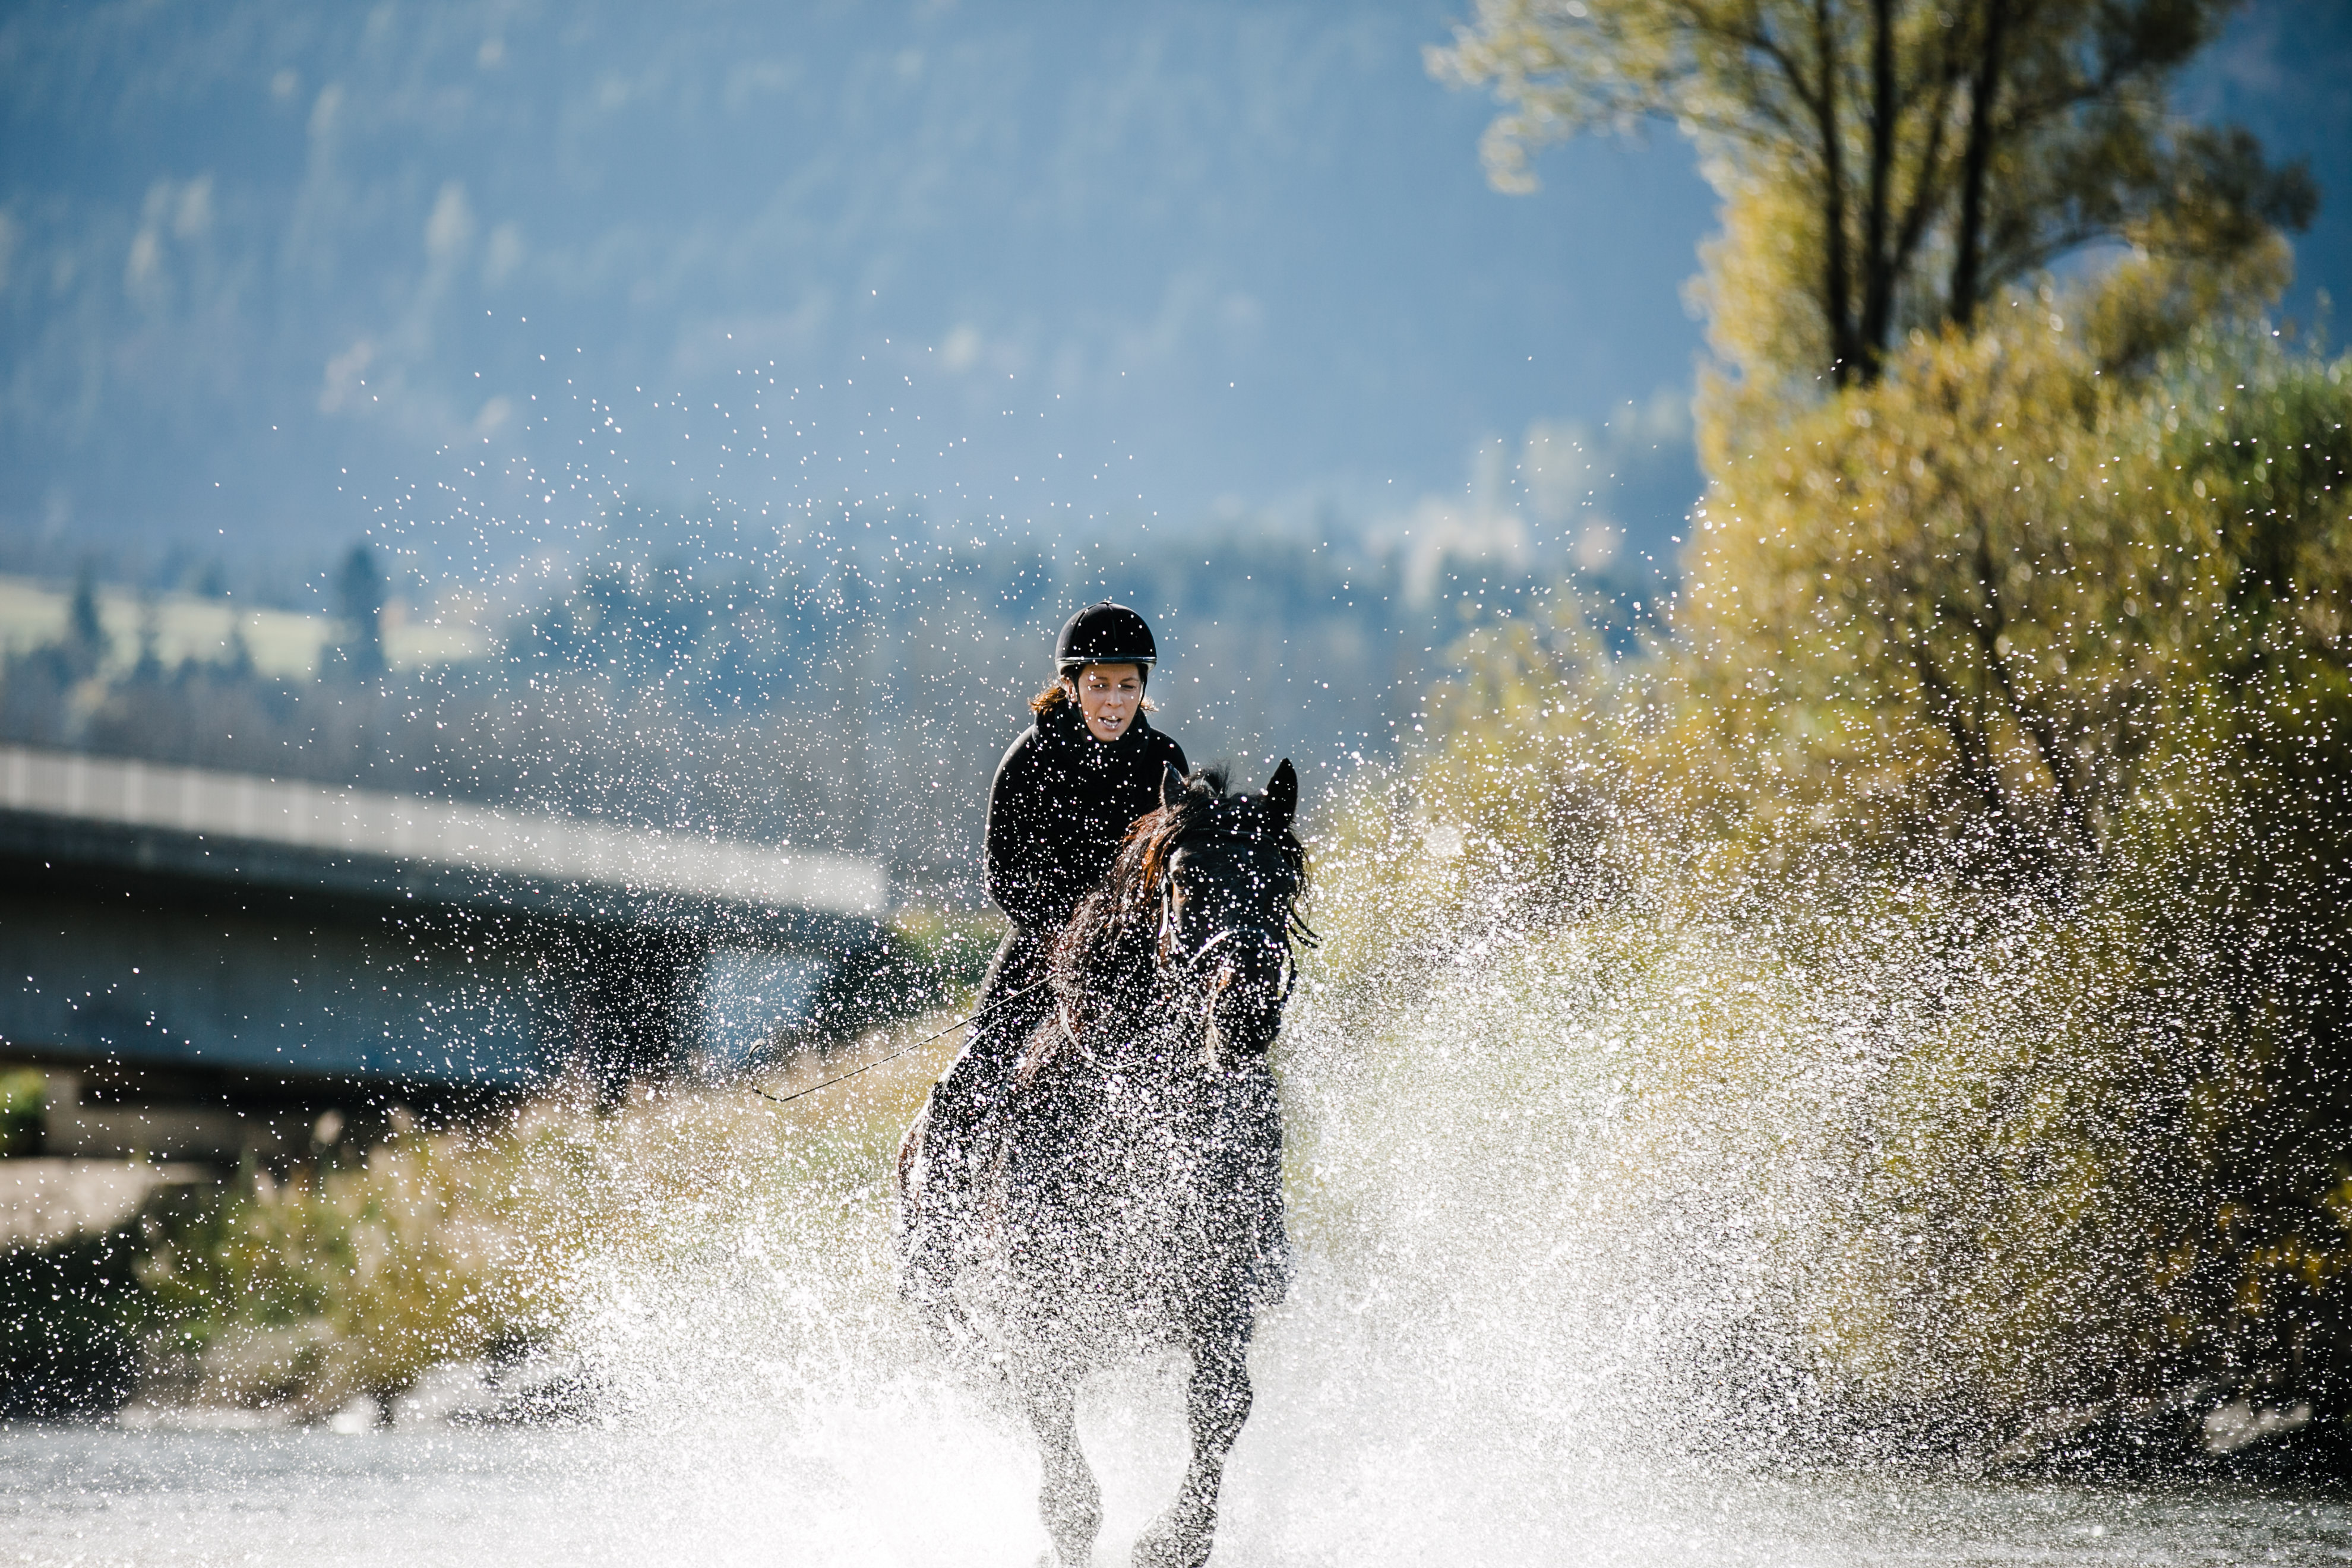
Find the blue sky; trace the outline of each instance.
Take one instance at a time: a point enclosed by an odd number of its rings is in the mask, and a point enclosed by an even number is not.
[[[490,556],[579,526],[601,498],[785,512],[849,496],[1045,532],[1235,526],[1395,528],[1551,440],[1618,454],[1629,480],[1614,501],[1641,542],[1664,533],[1696,481],[1675,417],[1701,345],[1679,296],[1712,206],[1679,140],[1580,143],[1546,155],[1540,195],[1509,198],[1486,187],[1474,146],[1487,106],[1429,80],[1419,58],[1459,8],[1435,5],[617,5],[391,0],[371,7],[247,4],[8,5],[0,19],[0,564],[57,571],[94,552],[127,573],[210,556],[309,570],[374,527],[441,561]],[[2352,233],[2334,193],[2352,132],[2352,27],[2338,6],[2272,4],[2249,12],[2190,86],[2193,107],[2250,120],[2279,151],[2312,155],[2330,198],[2291,309],[2308,313],[2315,284],[2352,281]]]

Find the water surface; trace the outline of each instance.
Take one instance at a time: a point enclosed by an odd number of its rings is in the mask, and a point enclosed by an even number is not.
[[[986,1425],[887,1402],[835,1412],[820,1454],[804,1418],[769,1429],[714,1427],[698,1446],[643,1430],[133,1432],[104,1427],[20,1426],[0,1431],[0,1563],[55,1565],[612,1563],[1032,1564],[1044,1545],[1028,1507],[1029,1468],[1016,1443]],[[1415,1454],[1376,1439],[1351,1447],[1287,1430],[1279,1419],[1254,1427],[1235,1460],[1221,1564],[1532,1563],[1913,1564],[2311,1564],[2352,1561],[2352,1510],[2343,1502],[2221,1486],[2131,1490],[2059,1486],[1626,1473],[1599,1463],[1549,1510],[1529,1510],[1513,1488],[1481,1497],[1475,1456]],[[1126,1543],[1173,1477],[1175,1427],[1156,1412],[1159,1378],[1139,1378],[1137,1401],[1097,1398],[1087,1436],[1103,1465],[1111,1519],[1097,1562],[1124,1563]]]

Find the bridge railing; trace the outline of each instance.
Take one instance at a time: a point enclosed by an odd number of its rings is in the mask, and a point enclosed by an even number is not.
[[[843,854],[351,788],[16,746],[0,746],[0,970],[17,977],[0,987],[0,1057],[78,1064],[444,1083],[527,1085],[580,1068],[607,1084],[705,1065],[714,1071],[751,1065],[768,1043],[833,1016],[840,982],[887,959],[889,881],[879,865]]]
[[[379,792],[16,746],[0,746],[0,809],[80,823],[159,830],[541,881],[609,886],[639,891],[871,917],[887,912],[889,891],[886,871],[871,861],[823,850],[781,847]]]

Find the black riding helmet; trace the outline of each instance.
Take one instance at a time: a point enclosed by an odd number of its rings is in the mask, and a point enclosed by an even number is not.
[[[1055,644],[1056,672],[1068,675],[1087,665],[1129,663],[1139,666],[1146,676],[1156,663],[1156,645],[1147,622],[1131,608],[1106,600],[1079,610],[1064,625]]]

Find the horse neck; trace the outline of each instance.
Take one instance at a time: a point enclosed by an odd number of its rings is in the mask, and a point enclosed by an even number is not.
[[[1073,1011],[1091,1053],[1098,1058],[1123,1058],[1135,1051],[1157,1057],[1198,1040],[1205,1029],[1205,1018],[1194,1019],[1181,1003],[1181,986],[1173,973],[1160,966],[1157,927],[1142,918],[1139,908],[1112,921],[1077,956],[1074,977],[1077,983]]]

